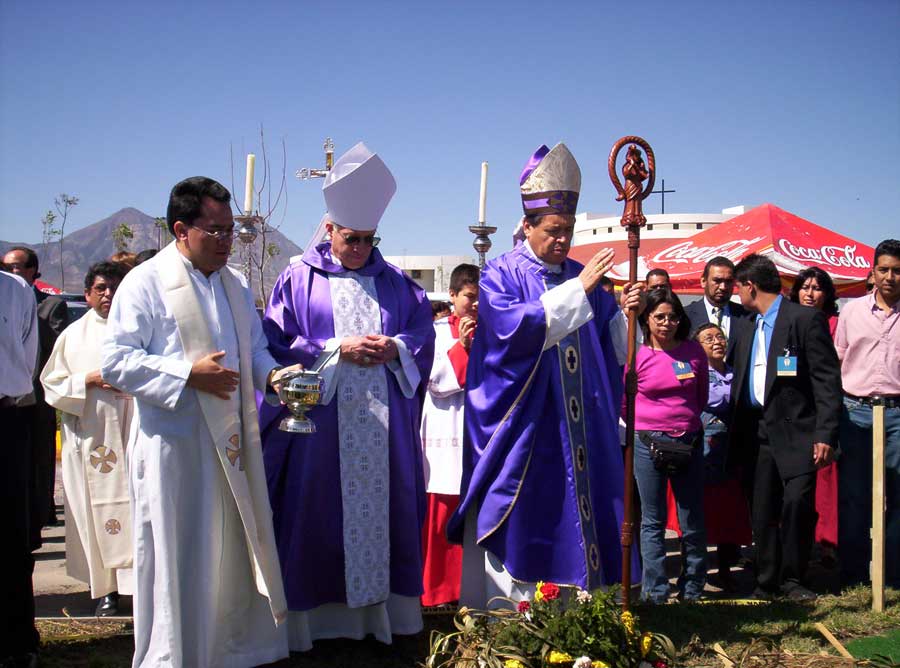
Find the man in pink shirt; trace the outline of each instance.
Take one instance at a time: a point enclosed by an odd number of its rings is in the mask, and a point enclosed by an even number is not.
[[[842,307],[834,340],[836,350],[841,361],[844,396],[840,436],[841,455],[839,461],[839,529],[838,546],[841,563],[842,584],[849,585],[869,580],[872,472],[872,406],[879,402],[885,404],[886,520],[886,554],[894,557],[887,560],[886,582],[889,586],[900,587],[900,493],[900,240],[887,239],[877,246],[874,257],[874,291]]]

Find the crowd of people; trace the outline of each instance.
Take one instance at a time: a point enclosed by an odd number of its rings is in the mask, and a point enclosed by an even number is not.
[[[397,188],[391,171],[362,143],[336,160],[323,185],[326,214],[304,252],[280,274],[260,320],[244,276],[227,265],[235,230],[229,191],[212,179],[197,176],[177,183],[170,194],[166,222],[175,241],[161,251],[114,257],[91,266],[83,283],[89,313],[69,325],[63,303],[32,288],[39,262],[31,249],[16,247],[3,257],[0,397],[6,536],[1,660],[32,666],[38,647],[31,579],[41,528],[54,523],[55,410],[60,417],[68,573],[88,584],[99,615],[117,614],[120,594],[134,596],[135,666],[250,666],[274,662],[323,638],[374,636],[383,642],[422,630],[422,606],[487,606],[495,596],[529,600],[540,580],[591,591],[620,581],[625,487],[621,431],[629,313],[637,317],[634,477],[639,501],[639,550],[632,551],[632,571],[647,604],[665,603],[672,595],[666,570],[666,529],[680,533],[682,562],[676,596],[690,602],[706,595],[709,546],[716,546],[719,587],[735,590],[731,571],[743,554],[754,563],[756,598],[814,599],[805,579],[814,541],[840,566],[843,585],[869,579],[873,404],[886,406],[887,553],[900,553],[900,241],[884,240],[875,250],[871,292],[839,308],[829,274],[816,267],[801,271],[787,295],[775,265],[764,256],[710,259],[700,281],[703,297],[685,307],[661,269],[619,292],[607,277],[614,253],[602,249],[583,265],[568,258],[581,186],[580,168],[565,144],[539,147],[519,179],[524,214],[512,249],[480,268],[464,263],[451,272],[449,311],[433,308],[423,290],[377,251],[379,223]],[[315,369],[323,381],[321,401],[308,411],[315,433],[292,433],[279,428],[288,411],[277,396],[282,383],[301,369]],[[887,560],[887,584],[900,587],[900,559]]]

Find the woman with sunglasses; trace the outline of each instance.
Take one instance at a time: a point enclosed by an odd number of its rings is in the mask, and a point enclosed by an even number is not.
[[[678,580],[679,597],[686,601],[700,599],[706,582],[706,541],[703,512],[703,461],[701,413],[707,404],[709,390],[707,357],[699,343],[688,339],[690,323],[678,298],[665,286],[647,292],[646,307],[639,318],[645,342],[636,353],[637,393],[635,401],[635,430],[634,470],[642,506],[640,541],[643,564],[642,599],[655,604],[666,603],[669,593],[669,585],[665,570],[665,535],[667,515],[666,492],[669,481],[674,493],[679,521],[683,531],[682,572]]]

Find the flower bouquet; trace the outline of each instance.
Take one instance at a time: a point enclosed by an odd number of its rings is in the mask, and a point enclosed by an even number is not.
[[[580,589],[567,589],[564,594],[556,584],[538,582],[532,601],[515,602],[504,598],[493,598],[488,605],[507,603],[507,607],[485,610],[461,608],[454,619],[455,631],[450,633],[432,632],[429,655],[425,663],[426,668],[670,668],[674,665],[675,648],[667,637],[638,629],[638,619],[629,612],[621,612],[616,602],[616,587],[591,593]]]

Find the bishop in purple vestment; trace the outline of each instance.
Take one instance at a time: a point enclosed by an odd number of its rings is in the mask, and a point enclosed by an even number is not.
[[[425,492],[419,427],[422,403],[432,361],[434,336],[430,306],[424,291],[398,269],[384,261],[376,246],[375,227],[393,192],[393,179],[379,159],[360,144],[339,160],[326,180],[327,240],[311,246],[282,273],[275,285],[262,323],[274,358],[284,363],[300,363],[307,368],[320,366],[325,383],[323,403],[307,413],[318,429],[311,435],[286,433],[278,427],[287,410],[264,404],[261,409],[263,449],[276,536],[289,610],[291,649],[306,650],[317,637],[361,637],[369,633],[388,643],[392,633],[415,633],[422,627],[418,599],[422,592],[421,530],[425,511]],[[388,196],[363,208],[359,202],[388,189]]]
[[[619,581],[621,570],[620,526],[623,512],[623,461],[617,427],[622,388],[608,323],[618,316],[615,297],[595,287],[612,262],[612,251],[601,251],[585,266],[566,258],[574,227],[574,214],[580,187],[580,170],[564,144],[549,151],[542,146],[521,177],[525,239],[511,251],[486,264],[480,283],[479,320],[469,359],[465,413],[462,501],[447,530],[451,540],[464,543],[464,568],[461,603],[483,606],[491,596],[530,597],[529,584],[540,580],[589,589]]]

